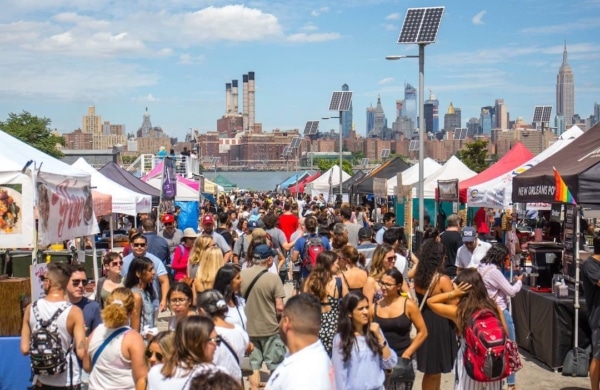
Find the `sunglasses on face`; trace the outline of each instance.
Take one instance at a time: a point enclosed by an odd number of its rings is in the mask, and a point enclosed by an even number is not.
[[[77,287],[81,284],[85,287],[88,283],[87,279],[74,279],[70,282],[72,282],[73,287]]]
[[[42,276],[39,276],[40,281],[43,282],[49,279],[44,275],[40,275]]]
[[[386,257],[386,261],[390,262],[394,262],[396,261],[396,257],[394,256],[389,256],[391,257]]]
[[[169,300],[169,302],[173,305],[178,305],[183,304],[189,301],[189,299],[185,298],[174,298]]]
[[[163,354],[162,353],[148,350],[146,350],[145,353],[146,358],[149,359],[154,355],[159,362],[162,362],[163,358]]]
[[[164,223],[165,228],[166,227],[170,227],[174,225],[173,223]]]
[[[123,265],[123,261],[114,261],[116,262],[111,262],[110,265],[114,267],[118,266],[122,266]]]
[[[207,340],[214,343],[218,346],[220,346],[222,339],[220,335],[215,336],[217,337],[212,337]]]
[[[132,246],[135,247],[145,247],[146,245],[146,243],[133,243]]]

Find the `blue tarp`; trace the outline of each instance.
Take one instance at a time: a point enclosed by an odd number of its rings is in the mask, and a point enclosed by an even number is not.
[[[293,185],[297,182],[299,182],[306,177],[311,175],[310,171],[306,171],[302,173],[298,173],[291,176],[282,182],[279,186],[279,190],[284,190],[288,188],[289,186]]]

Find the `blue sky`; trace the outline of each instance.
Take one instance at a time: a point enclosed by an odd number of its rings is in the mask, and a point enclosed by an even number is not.
[[[384,56],[392,54],[417,54],[417,46],[396,44],[407,7],[446,6],[437,42],[426,47],[425,80],[426,98],[430,88],[440,101],[440,124],[450,102],[462,109],[463,123],[479,114],[480,106],[493,105],[496,98],[503,98],[512,119],[521,116],[530,122],[535,105],[555,105],[556,75],[562,60],[563,43],[566,39],[570,62],[575,75],[576,112],[585,118],[593,113],[593,102],[600,102],[600,0],[574,0],[567,3],[555,0],[453,1],[448,3],[425,1],[365,0],[322,1],[304,0],[231,2],[216,0],[126,0],[87,1],[73,0],[1,0],[0,27],[0,120],[23,110],[52,119],[52,126],[65,133],[81,126],[81,117],[92,104],[104,120],[125,124],[129,133],[140,127],[144,110],[148,107],[154,125],[162,126],[168,134],[181,138],[193,127],[203,132],[216,129],[216,121],[225,111],[225,83],[239,78],[241,95],[242,73],[256,72],[256,120],[265,130],[303,128],[307,121],[333,114],[327,111],[331,93],[346,82],[353,92],[354,121],[359,134],[364,134],[366,108],[380,97],[391,127],[395,114],[395,99],[402,99],[404,81],[418,87],[418,60],[385,61]],[[337,127],[337,122],[321,123],[321,131]]]

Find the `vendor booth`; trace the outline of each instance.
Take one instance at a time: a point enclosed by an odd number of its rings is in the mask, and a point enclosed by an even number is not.
[[[152,205],[158,205],[161,191],[149,185],[123,168],[113,162],[109,162],[99,169],[99,172],[111,180],[137,193],[149,195],[152,197]]]
[[[304,179],[305,178],[311,175],[311,172],[307,171],[303,171],[305,172],[298,172],[292,175],[276,186],[276,191],[284,191],[288,189],[289,187],[298,183]]]
[[[359,181],[352,186],[352,194],[373,194],[373,178],[381,178],[388,179],[395,178],[396,174],[404,171],[411,166],[400,157],[396,157],[387,161],[367,174],[364,178]]]
[[[324,199],[329,202],[330,200],[330,194],[336,195],[339,194],[340,178],[340,172],[341,168],[337,165],[334,165],[327,171],[309,183],[305,187],[304,192],[311,195],[313,197],[323,194]],[[344,181],[350,179],[350,175],[342,170],[341,174],[342,176],[342,186]],[[347,201],[347,194],[346,197],[343,201]]]
[[[312,175],[307,177],[303,180],[294,185],[288,187],[289,192],[293,194],[305,193],[305,185],[309,183],[314,180],[320,176],[322,172],[318,171]]]

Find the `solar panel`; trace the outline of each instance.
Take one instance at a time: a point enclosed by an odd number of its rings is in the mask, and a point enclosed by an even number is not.
[[[333,91],[331,99],[329,109],[329,111],[349,111],[351,103],[352,95],[352,91]]]
[[[215,165],[219,163],[220,159],[220,157],[211,157],[211,164]]]
[[[419,140],[411,140],[409,146],[409,151],[418,151],[419,149]]]
[[[312,121],[307,121],[305,127],[303,134],[306,135],[307,135],[311,132],[310,131],[312,125]]]
[[[292,150],[293,149],[289,146],[285,146],[283,150],[282,156],[289,156],[291,154]]]
[[[292,149],[296,149],[299,148],[302,139],[298,137],[296,137],[292,139],[290,146]]]
[[[534,111],[533,119],[532,123],[541,123],[541,122],[545,123],[549,122],[552,108],[552,106],[535,106]]]
[[[308,135],[313,135],[317,133],[318,131],[319,121],[311,121],[312,124]]]
[[[404,22],[398,39],[398,43],[411,44],[425,44],[435,42],[442,16],[444,11],[444,7],[427,7],[423,8],[409,8],[406,13]]]
[[[390,149],[382,149],[381,152],[381,158],[384,159],[388,157],[389,157],[390,153]]]
[[[365,166],[368,165],[369,159],[367,158],[362,158],[361,163],[361,165]]]

